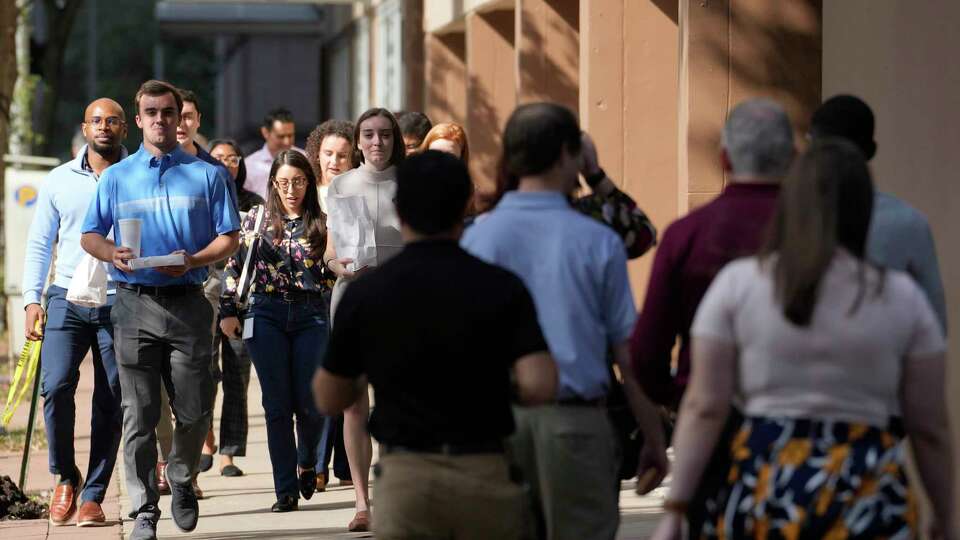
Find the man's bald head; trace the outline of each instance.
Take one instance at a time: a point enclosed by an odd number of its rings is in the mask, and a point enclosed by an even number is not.
[[[125,121],[125,114],[121,105],[113,99],[107,98],[99,98],[90,103],[85,110],[84,119],[85,123],[92,115],[95,108],[100,108],[104,111],[116,116]]]
[[[127,130],[123,108],[115,101],[109,98],[99,98],[88,105],[85,111],[82,127],[83,134],[89,148],[102,155],[114,155],[119,151],[122,141],[126,138]]]

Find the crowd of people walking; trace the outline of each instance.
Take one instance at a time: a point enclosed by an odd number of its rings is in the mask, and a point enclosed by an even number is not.
[[[953,460],[945,407],[946,309],[930,227],[921,213],[874,187],[868,163],[875,153],[873,111],[856,96],[833,96],[814,112],[807,144],[798,145],[785,109],[771,99],[750,99],[733,108],[722,130],[720,156],[728,182],[721,195],[658,232],[651,220],[600,166],[597,147],[570,110],[548,102],[520,105],[504,126],[494,192],[479,191],[469,175],[470,145],[463,125],[432,122],[423,113],[371,108],[355,120],[330,119],[311,131],[304,149],[294,147],[296,128],[291,112],[277,108],[263,119],[263,148],[247,156],[228,138],[200,145],[201,105],[193,93],[155,79],[142,84],[133,101],[143,142],[133,154],[124,147],[128,118],[116,100],[98,98],[83,112],[83,145],[73,160],[54,169],[42,186],[28,239],[24,283],[27,339],[43,341],[42,388],[51,473],[58,478],[49,505],[53,525],[99,526],[106,522],[100,506],[121,445],[135,540],[155,540],[161,495],[169,494],[171,520],[183,532],[193,531],[200,517],[198,473],[213,468],[218,450],[220,475],[240,477],[247,444],[247,390],[253,365],[261,388],[277,513],[294,511],[337,478],[356,494],[350,531],[375,530],[378,538],[614,538],[619,527],[620,479],[634,478],[640,494],[658,487],[671,469],[666,448],[674,447],[673,476],[655,538],[911,538],[921,533],[917,495],[904,470],[908,443],[932,508],[932,537],[956,538]],[[73,455],[73,429],[80,362],[91,351],[94,368],[93,427],[86,481]],[[643,306],[638,315],[626,264],[657,247]],[[74,288],[93,285],[82,269],[94,260],[109,268],[104,303],[73,301]],[[217,387],[223,387],[219,434],[211,429]],[[610,421],[617,401],[628,421]],[[56,247],[55,277],[46,284]],[[381,444],[374,467],[372,437]]]

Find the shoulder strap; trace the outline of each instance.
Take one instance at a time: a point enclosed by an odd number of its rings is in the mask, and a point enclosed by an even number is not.
[[[247,288],[248,281],[247,276],[250,266],[252,255],[256,249],[260,238],[261,226],[265,212],[265,205],[259,206],[254,228],[254,237],[247,251],[237,286],[236,297],[237,306],[243,306],[246,304],[245,299],[245,292]],[[256,272],[254,267],[249,281],[252,281]]]

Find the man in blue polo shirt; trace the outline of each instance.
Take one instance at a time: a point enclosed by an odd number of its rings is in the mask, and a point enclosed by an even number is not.
[[[111,277],[119,286],[111,316],[122,392],[124,458],[127,487],[136,521],[130,540],[154,540],[160,513],[155,471],[157,460],[155,429],[159,418],[161,381],[165,386],[178,421],[166,472],[172,493],[171,512],[175,525],[184,532],[195,529],[199,510],[191,482],[211,419],[213,382],[210,370],[212,310],[202,291],[208,265],[227,257],[237,249],[239,221],[228,194],[227,180],[222,170],[183,152],[175,138],[183,103],[176,87],[161,81],[146,81],[136,94],[137,123],[145,138],[140,150],[104,173],[83,225],[82,247],[97,258],[112,263]],[[134,257],[118,227],[121,219],[141,219],[140,257],[182,253],[185,264],[133,271],[128,262]],[[106,239],[109,230],[115,230],[116,244]]]
[[[572,209],[567,195],[577,187],[583,137],[575,116],[566,108],[550,103],[534,103],[517,107],[504,129],[502,162],[506,173],[518,179],[518,190],[508,192],[488,216],[467,229],[460,243],[468,252],[488,262],[502,266],[519,276],[531,293],[545,337],[560,374],[557,402],[539,407],[515,408],[516,430],[510,441],[511,454],[528,482],[541,538],[555,539],[613,539],[619,522],[617,463],[614,433],[603,404],[611,383],[606,362],[610,349],[623,376],[623,388],[646,441],[640,456],[641,477],[654,475],[644,482],[645,490],[653,489],[666,474],[665,444],[657,413],[633,377],[629,359],[628,341],[636,316],[626,269],[626,254],[622,241],[611,229]]]

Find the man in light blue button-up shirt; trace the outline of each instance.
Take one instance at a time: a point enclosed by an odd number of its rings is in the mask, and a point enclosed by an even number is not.
[[[115,464],[120,437],[120,386],[114,352],[110,312],[114,295],[109,295],[107,305],[97,308],[87,308],[68,302],[65,297],[76,267],[84,255],[81,245],[81,225],[101,174],[127,155],[122,143],[127,131],[123,109],[114,100],[104,98],[92,102],[85,111],[82,130],[86,143],[74,159],[54,169],[40,187],[36,209],[28,235],[22,288],[26,313],[26,335],[29,340],[43,339],[41,377],[50,471],[59,478],[50,502],[50,520],[55,525],[67,524],[77,509],[78,495],[82,509],[77,522],[82,526],[103,524],[104,518],[100,507]],[[75,393],[80,374],[80,364],[89,350],[96,370],[92,412],[91,449],[85,484],[81,487],[81,477],[74,455]],[[46,312],[40,305],[56,242],[57,247],[56,278],[46,292]],[[34,324],[45,319],[45,327],[38,331]]]
[[[154,540],[160,512],[156,478],[157,454],[155,431],[160,414],[160,385],[164,383],[177,419],[166,475],[171,491],[171,512],[174,524],[182,531],[192,531],[198,523],[198,502],[191,483],[212,417],[213,383],[210,369],[213,313],[201,290],[209,265],[230,256],[238,246],[239,219],[229,195],[225,170],[185,153],[177,143],[176,132],[183,104],[178,90],[167,82],[148,81],[137,91],[137,123],[144,135],[142,148],[103,175],[83,225],[82,247],[100,260],[112,262],[111,276],[117,283],[117,297],[111,315],[114,326],[117,359],[122,390],[124,455],[127,489],[137,519],[130,540]],[[130,217],[141,221],[140,257],[182,253],[185,264],[133,271],[127,262],[134,256],[115,224]],[[104,237],[111,228],[115,230],[116,245]]]
[[[542,103],[520,106],[512,115],[504,131],[502,160],[507,174],[516,179],[516,190],[508,192],[493,211],[477,220],[464,234],[461,246],[478,257],[517,273],[532,294],[540,323],[559,372],[558,403],[547,406],[515,409],[517,429],[511,440],[511,452],[529,482],[541,531],[547,538],[613,538],[618,526],[618,468],[614,435],[603,404],[611,383],[608,373],[608,354],[611,350],[624,379],[624,390],[646,440],[640,459],[641,472],[652,471],[644,481],[647,490],[654,488],[666,472],[665,444],[658,415],[633,378],[627,344],[636,316],[627,274],[625,249],[619,237],[608,227],[572,209],[567,196],[577,187],[582,134],[572,113],[559,105]]]

